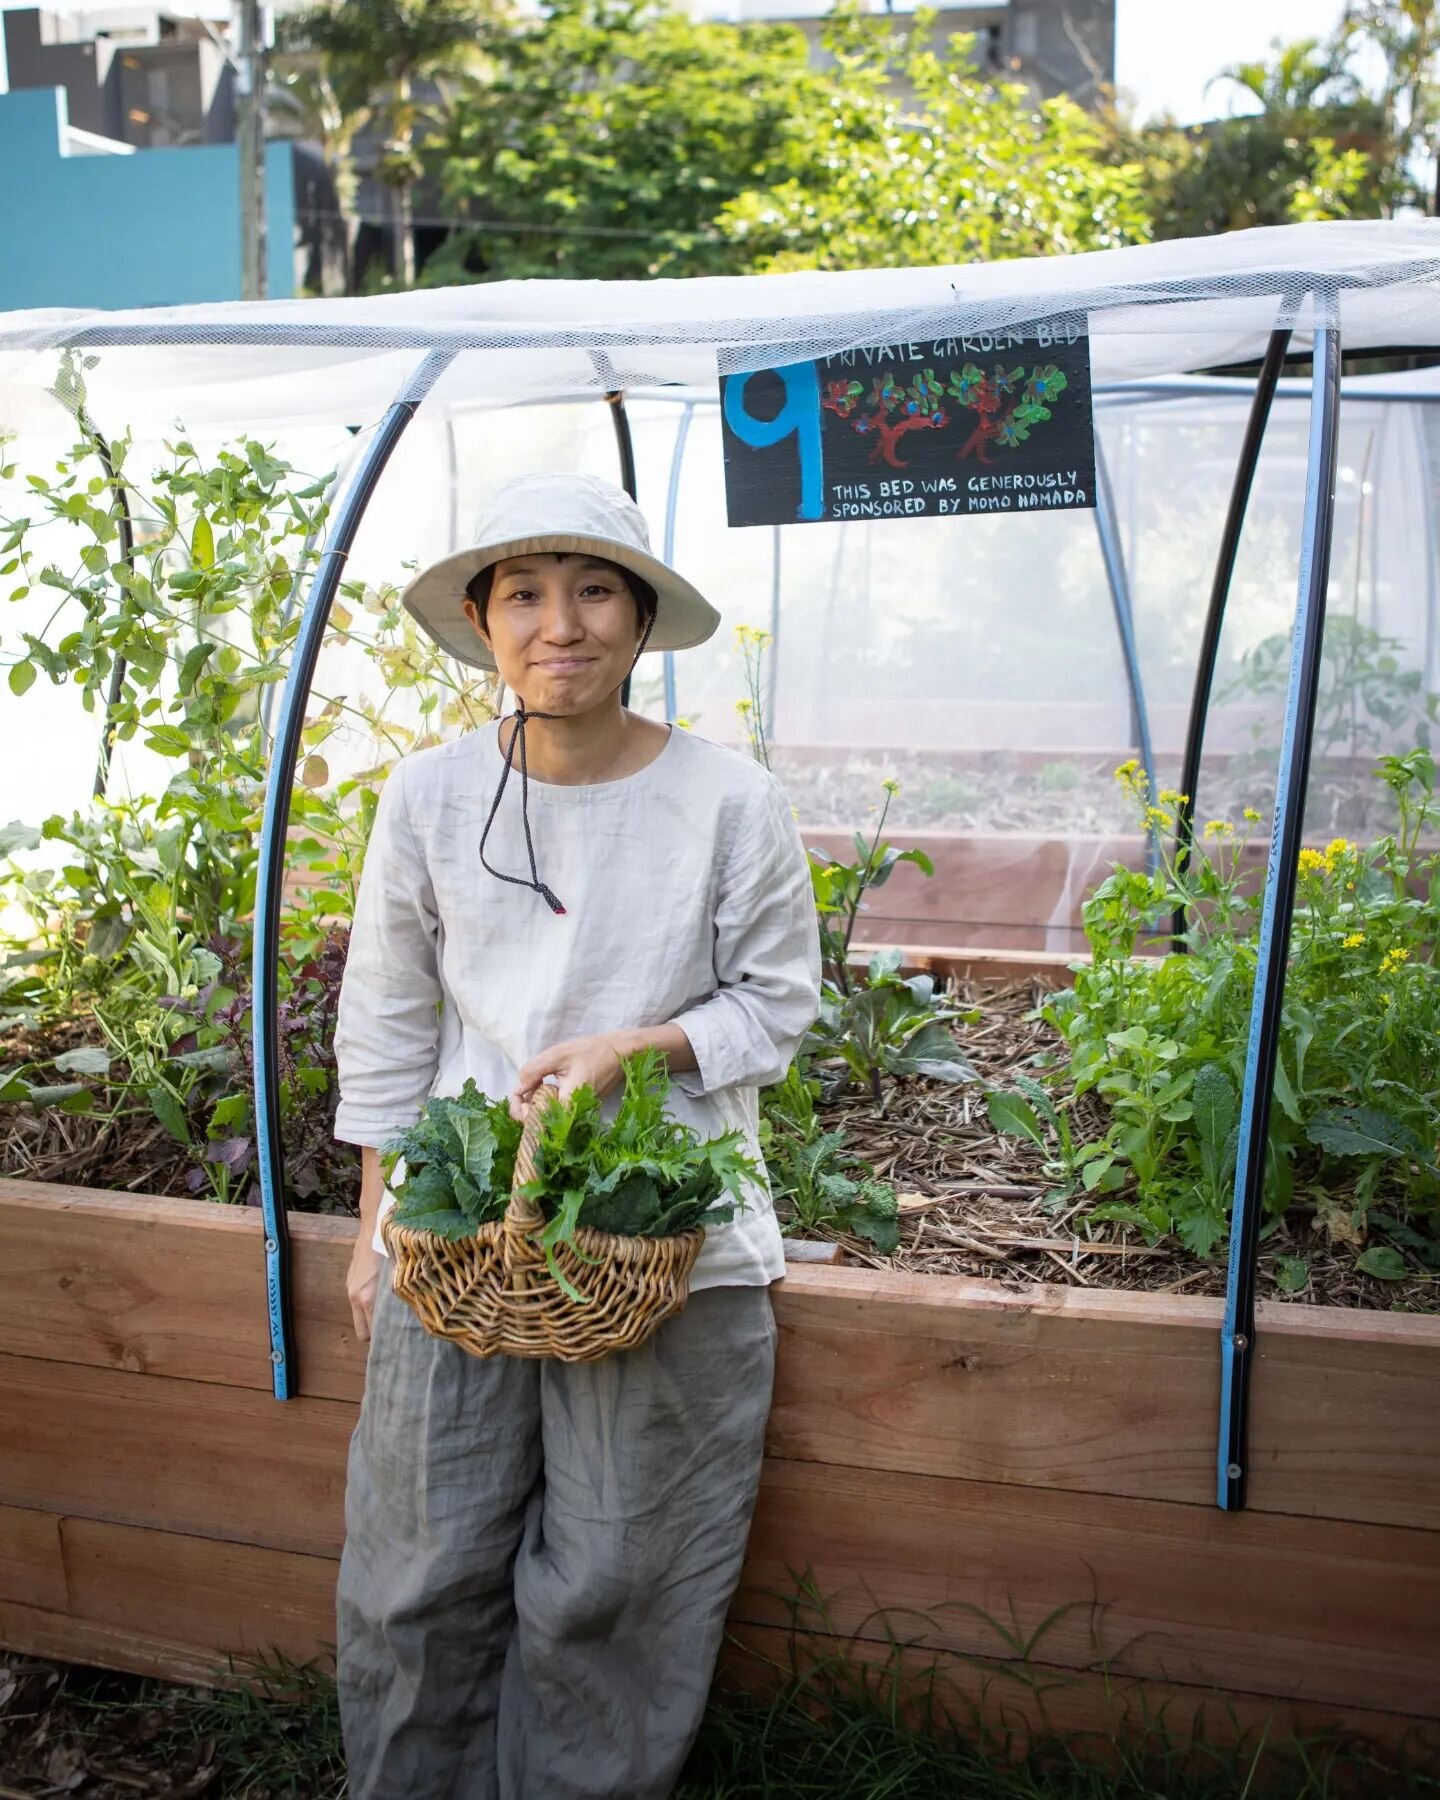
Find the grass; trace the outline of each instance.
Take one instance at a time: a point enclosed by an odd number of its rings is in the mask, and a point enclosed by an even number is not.
[[[1124,1748],[1107,1741],[1088,1760],[1077,1750],[1051,1743],[1016,1757],[1002,1738],[947,1720],[933,1696],[901,1714],[890,1675],[837,1657],[791,1677],[766,1701],[716,1698],[673,1800],[1103,1800],[1397,1800],[1440,1795],[1440,1778],[1398,1770],[1355,1742],[1316,1742],[1237,1754],[1196,1741],[1182,1752],[1168,1745],[1156,1724]],[[0,1663],[0,1797],[59,1793],[66,1773],[85,1800],[151,1794],[159,1800],[341,1800],[346,1790],[334,1683],[327,1670],[274,1660],[231,1666],[254,1685],[250,1689],[192,1688],[9,1657]]]
[[[837,1657],[790,1676],[772,1697],[758,1702],[725,1697],[712,1704],[675,1800],[1080,1800],[1409,1800],[1440,1794],[1440,1777],[1381,1758],[1363,1744],[1333,1740],[1236,1750],[1196,1738],[1184,1747],[1170,1743],[1158,1720],[1142,1725],[1124,1742],[1092,1740],[1084,1750],[1057,1741],[1021,1748],[993,1730],[946,1716],[933,1681],[921,1704],[900,1709],[891,1667],[869,1668]]]

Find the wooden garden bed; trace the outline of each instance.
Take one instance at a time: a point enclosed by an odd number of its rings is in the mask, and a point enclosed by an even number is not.
[[[1019,1727],[1107,1729],[1166,1703],[1180,1733],[1202,1707],[1212,1732],[1345,1725],[1393,1742],[1416,1729],[1440,1746],[1440,1320],[1290,1305],[1261,1307],[1250,1510],[1226,1516],[1213,1507],[1219,1303],[1177,1296],[1003,1288],[997,1283],[802,1265],[775,1292],[782,1344],[765,1479],[734,1623],[730,1676],[753,1684],[788,1653],[786,1597],[806,1575],[828,1606],[827,1628],[872,1660],[886,1654],[887,1622],[922,1664],[934,1648],[951,1653],[955,1689]],[[32,1653],[197,1679],[228,1651],[309,1656],[331,1641],[346,1450],[364,1377],[342,1285],[353,1222],[293,1216],[300,1397],[283,1405],[270,1398],[259,1215],[217,1206],[7,1180],[0,1190],[0,1644]],[[807,1655],[831,1642],[822,1629],[800,1646]]]
[[[933,878],[902,863],[885,886],[869,893],[857,930],[856,943],[882,947],[900,943],[942,951],[957,944],[1013,954],[1048,953],[1065,960],[1088,952],[1081,916],[1083,903],[1117,864],[1144,869],[1147,844],[1139,833],[1095,834],[1015,831],[991,833],[897,828],[886,828],[887,842],[924,851],[935,865]],[[800,831],[806,845],[847,863],[856,860],[855,830],[804,825]],[[1269,840],[1251,839],[1244,857],[1257,885],[1262,878]],[[1312,829],[1307,840],[1323,847],[1325,834]],[[858,830],[873,831],[873,821],[861,822]]]

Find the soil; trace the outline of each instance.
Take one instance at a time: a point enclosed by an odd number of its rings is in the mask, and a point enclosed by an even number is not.
[[[980,1089],[909,1079],[890,1084],[884,1116],[859,1092],[823,1109],[826,1127],[843,1127],[848,1145],[902,1196],[902,1242],[894,1257],[879,1256],[865,1241],[839,1236],[848,1262],[928,1274],[993,1278],[1015,1288],[1032,1283],[1215,1296],[1225,1292],[1224,1251],[1203,1262],[1175,1241],[1147,1247],[1129,1227],[1085,1221],[1086,1201],[1050,1201],[1038,1147],[992,1129]],[[193,1199],[184,1179],[193,1161],[143,1106],[79,1114],[14,1105],[0,1109],[0,1174],[32,1180]],[[1440,1277],[1417,1270],[1409,1281],[1382,1281],[1356,1271],[1354,1246],[1334,1246],[1299,1204],[1262,1245],[1257,1293],[1262,1298],[1377,1310],[1440,1311]],[[1034,1012],[1046,989],[1033,978],[1003,988],[963,986],[956,991],[966,1005],[981,1008],[980,1022],[957,1027],[958,1041],[984,1081],[1011,1086],[1016,1070],[1035,1071],[1037,1058],[1052,1060],[1044,1082],[1058,1101],[1065,1093],[1063,1039]],[[75,1021],[34,1042],[16,1028],[0,1035],[0,1067],[57,1053],[87,1041],[85,1021]],[[319,1192],[333,1196],[359,1193],[359,1158],[351,1146],[336,1143]],[[1102,1103],[1088,1095],[1074,1103],[1072,1122],[1079,1143],[1103,1133],[1106,1121]],[[1310,1281],[1296,1293],[1281,1289],[1276,1271],[1281,1257],[1304,1258]],[[291,1198],[296,1210],[344,1211],[346,1206]],[[248,1182],[244,1196],[258,1205],[256,1183]]]
[[[0,1651],[0,1800],[55,1800],[72,1793],[79,1800],[288,1800],[339,1800],[344,1790],[332,1695],[323,1681],[305,1677],[288,1693],[273,1686],[249,1700],[204,1687],[191,1687]]]

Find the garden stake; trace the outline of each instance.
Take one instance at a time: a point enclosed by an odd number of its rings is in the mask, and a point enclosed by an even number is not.
[[[632,434],[626,410],[623,390],[606,391],[605,400],[610,405],[620,464],[620,484],[632,500],[638,501],[638,487]],[[621,690],[621,707],[629,705],[633,672],[625,677]],[[595,357],[597,368],[603,363],[609,369],[608,358]]]
[[[1261,921],[1234,1183],[1225,1312],[1221,1338],[1221,1412],[1218,1451],[1217,1502],[1222,1510],[1239,1511],[1246,1505],[1249,1383],[1254,1357],[1256,1270],[1266,1171],[1268,1127],[1276,1064],[1310,755],[1317,702],[1336,487],[1341,364],[1338,295],[1317,290],[1307,477],[1292,657]]]
[[[1094,437],[1097,483],[1095,521],[1122,650],[1131,704],[1131,736],[1149,785],[1151,803],[1154,799],[1155,763],[1134,627],[1133,611],[1111,480],[1099,432]],[[1159,866],[1159,847],[1154,827],[1149,832],[1147,855],[1148,871],[1153,874]]]
[[[1258,378],[1240,454],[1218,555],[1196,670],[1177,805],[1175,867],[1181,875],[1188,869],[1193,841],[1193,822],[1213,681],[1230,588],[1262,443],[1292,331],[1287,324],[1272,331]],[[1172,952],[1185,952],[1188,917],[1182,901],[1172,917]]]
[[[686,444],[695,408],[694,401],[686,401],[673,445],[670,467],[663,541],[663,560],[673,565],[676,520],[680,482]],[[663,657],[664,708],[667,723],[674,724],[678,711],[674,651],[665,651]]]
[[[283,1401],[298,1392],[290,1300],[288,1239],[280,1110],[278,1004],[279,923],[291,794],[307,703],[332,604],[355,534],[386,463],[426,394],[453,357],[453,351],[431,351],[391,406],[359,461],[311,583],[292,664],[285,682],[276,742],[268,766],[255,905],[252,990],[255,1090],[253,1104],[263,1220],[270,1350],[274,1397]]]

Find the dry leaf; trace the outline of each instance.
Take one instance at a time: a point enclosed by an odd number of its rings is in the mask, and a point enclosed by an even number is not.
[[[51,1752],[46,1764],[46,1777],[52,1787],[62,1792],[74,1791],[88,1779],[83,1750],[73,1745],[59,1745]]]

